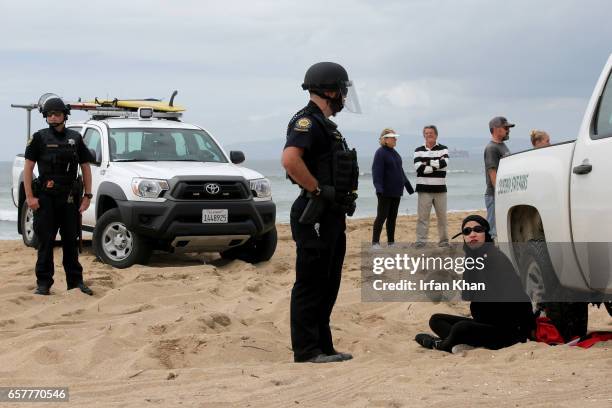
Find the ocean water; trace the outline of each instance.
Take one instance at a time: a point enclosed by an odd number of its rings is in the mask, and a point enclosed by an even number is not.
[[[20,238],[20,236],[17,232],[17,210],[12,201],[11,196],[11,176],[12,162],[0,162],[0,239],[13,239]]]
[[[451,158],[451,164],[447,176],[448,198],[448,211],[462,211],[480,209],[484,209],[484,195],[485,185],[484,170],[482,158]],[[280,159],[270,160],[247,160],[243,165],[258,171],[271,180],[273,198],[277,206],[277,222],[288,223],[290,208],[292,203],[299,193],[299,188],[286,179],[284,171],[280,164]],[[0,162],[0,239],[19,239],[17,232],[17,210],[12,201],[11,194],[11,162]],[[371,158],[360,158],[360,173],[357,209],[353,218],[375,217],[377,201],[371,175]],[[401,201],[399,214],[415,214],[417,206],[417,194],[409,196],[405,194]],[[413,185],[417,184],[411,158],[404,158],[404,168]]]

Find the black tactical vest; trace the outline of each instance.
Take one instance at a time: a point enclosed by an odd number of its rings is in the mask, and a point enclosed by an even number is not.
[[[77,144],[81,134],[66,128],[63,133],[58,133],[49,128],[39,130],[41,151],[37,162],[40,182],[45,190],[69,191],[77,178],[78,165],[79,161],[77,150]],[[45,188],[45,186],[53,186],[49,188]]]
[[[337,128],[336,124],[323,116],[320,112],[308,106],[296,113],[289,123],[288,129],[288,133],[294,125],[296,120],[305,114],[314,119],[320,124],[329,138],[331,147],[330,151],[317,155],[314,168],[308,168],[321,185],[330,185],[335,187],[336,192],[342,195],[354,195],[353,202],[356,197],[356,192],[358,188],[358,181],[359,171],[357,159],[357,154],[355,149],[349,149],[345,140]]]

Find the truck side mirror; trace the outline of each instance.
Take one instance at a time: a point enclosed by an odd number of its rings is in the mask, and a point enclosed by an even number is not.
[[[243,152],[241,151],[230,151],[230,158],[231,162],[235,164],[239,164],[245,161],[245,156]]]

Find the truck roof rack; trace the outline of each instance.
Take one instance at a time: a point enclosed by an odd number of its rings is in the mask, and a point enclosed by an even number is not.
[[[91,119],[98,120],[110,118],[123,118],[146,119],[156,118],[179,121],[185,108],[179,107],[174,105],[174,99],[178,93],[175,89],[172,94],[168,104],[162,104],[160,99],[151,98],[139,99],[130,99],[120,100],[116,99],[108,100],[99,100],[97,98],[92,102],[82,102],[80,97],[77,102],[67,102],[71,110],[78,110],[85,111],[90,115]],[[23,109],[27,111],[27,133],[26,138],[29,139],[31,132],[31,111],[40,109],[42,103],[39,99],[39,103],[27,104],[11,104],[11,107]],[[124,102],[127,106],[116,106]]]
[[[81,107],[77,104],[71,105],[71,110],[82,110],[87,112],[93,120],[99,120],[111,118],[126,118],[140,119],[141,117],[138,110],[116,107]],[[182,116],[182,112],[160,112],[153,109],[152,116],[154,118],[165,119],[179,121]]]

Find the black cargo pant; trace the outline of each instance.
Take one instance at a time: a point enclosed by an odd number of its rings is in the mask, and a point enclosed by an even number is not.
[[[38,196],[40,206],[38,210],[34,211],[34,230],[38,239],[38,256],[35,269],[38,286],[51,287],[54,282],[53,277],[54,273],[53,248],[58,229],[61,235],[63,255],[63,266],[66,274],[67,288],[71,289],[77,286],[83,281],[82,274],[82,267],[78,260],[78,249],[79,217],[77,203],[68,203],[66,194],[53,195],[42,192]]]
[[[345,215],[341,212],[326,211],[318,225],[318,233],[315,228],[317,224],[300,224],[298,220],[309,200],[305,197],[298,197],[292,206],[290,216],[292,235],[296,245],[296,278],[291,295],[290,315],[292,348],[295,362],[302,362],[320,354],[335,354],[330,327],[330,317],[340,286],[342,268],[346,248],[345,225]]]

